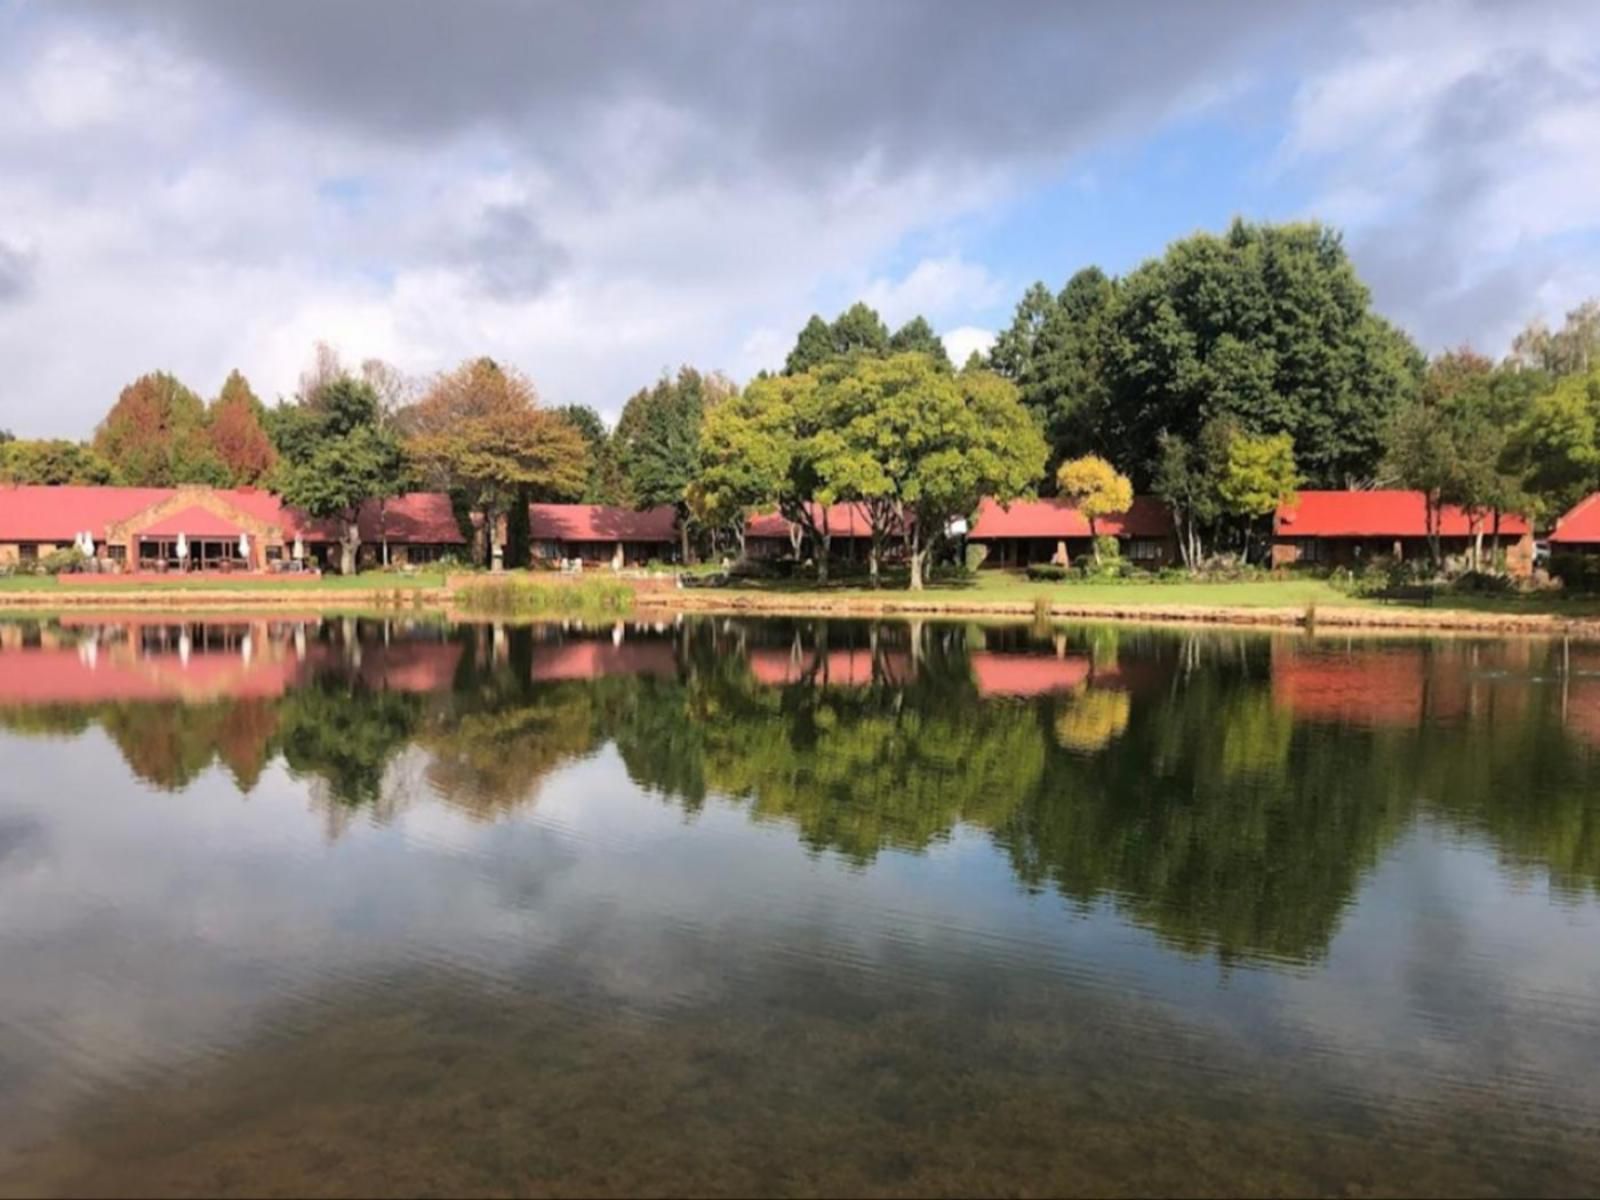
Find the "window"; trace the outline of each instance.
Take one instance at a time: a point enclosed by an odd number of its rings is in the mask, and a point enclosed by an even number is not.
[[[1162,556],[1162,544],[1159,539],[1145,538],[1135,538],[1130,540],[1129,557],[1134,561],[1148,562],[1159,560]]]
[[[18,555],[19,561],[27,563],[37,562],[39,555],[39,548],[37,543],[20,543],[18,549]]]
[[[127,547],[123,545],[113,545],[107,546],[106,551],[107,555],[112,562],[120,565],[126,563],[127,551]]]
[[[1307,563],[1315,563],[1323,560],[1323,545],[1321,539],[1309,538],[1302,538],[1299,542],[1299,561]]]

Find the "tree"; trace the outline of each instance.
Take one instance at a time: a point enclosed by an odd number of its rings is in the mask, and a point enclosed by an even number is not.
[[[1511,435],[1511,454],[1526,467],[1526,488],[1538,501],[1547,518],[1563,512],[1600,485],[1600,371],[1585,375],[1570,375],[1561,379],[1551,391],[1535,397]]]
[[[664,375],[652,387],[640,390],[626,402],[613,436],[618,463],[633,505],[639,509],[671,504],[677,511],[683,561],[690,559],[689,525],[692,519],[687,490],[696,480],[701,466],[700,433],[705,411],[734,393],[733,385],[721,375],[703,373],[684,365],[674,378]]]
[[[1097,563],[1101,557],[1096,524],[1098,518],[1128,511],[1133,501],[1132,482],[1104,459],[1093,455],[1087,455],[1063,464],[1056,475],[1059,493],[1070,498],[1088,522],[1095,544],[1094,551]]]
[[[1116,283],[1095,266],[1076,272],[1056,296],[1042,282],[1032,285],[1019,303],[1011,326],[999,334],[989,360],[994,369],[1017,384],[1025,405],[1037,416],[1052,446],[1052,463],[1104,449],[1101,427],[1106,406],[1108,381],[1104,362],[1108,318],[1117,294]]]
[[[119,398],[96,431],[92,446],[128,486],[161,487],[184,483],[226,484],[228,472],[211,447],[202,400],[172,375],[158,372],[143,376],[122,390]]]
[[[810,441],[820,427],[816,378],[810,374],[758,377],[742,390],[705,412],[701,431],[696,503],[704,510],[724,514],[739,512],[747,515],[777,507],[787,519],[807,530],[818,549],[819,580],[827,582],[827,530],[818,527],[811,504],[821,487],[811,464]]]
[[[212,450],[225,469],[231,486],[254,485],[268,476],[276,464],[277,453],[262,423],[263,408],[242,374],[236,370],[230,373],[209,413],[209,437]]]
[[[1514,367],[1543,371],[1556,378],[1588,374],[1600,365],[1600,300],[1590,299],[1566,314],[1561,330],[1551,331],[1540,321],[1534,321],[1514,338],[1510,359]]]
[[[34,485],[108,485],[118,481],[113,467],[86,445],[62,439],[39,440],[11,439],[0,444],[0,483]]]
[[[1192,443],[1209,419],[1230,415],[1248,435],[1293,435],[1300,467],[1313,486],[1343,487],[1372,477],[1382,460],[1389,417],[1415,395],[1424,360],[1407,338],[1375,314],[1337,234],[1317,224],[1254,225],[1236,221],[1224,236],[1203,234],[1183,239],[1117,282],[1083,276],[1074,292],[1079,316],[1060,315],[1063,300],[1048,303],[1042,290],[1030,290],[1013,336],[996,343],[995,366],[1015,379],[1038,409],[1064,396],[1082,397],[1084,419],[1068,418],[1066,429],[1087,430],[1098,453],[1123,465],[1138,485],[1149,483],[1158,464],[1162,430]],[[1070,388],[1050,381],[1071,376],[1065,364],[1071,364],[1081,382]]]
[[[990,372],[968,372],[956,377],[940,369],[925,354],[909,353],[882,359],[859,359],[822,376],[819,389],[827,424],[814,440],[813,465],[819,479],[835,498],[858,503],[868,512],[875,546],[892,530],[904,539],[913,591],[923,587],[927,557],[953,519],[970,517],[985,495],[1006,502],[1034,487],[1046,455],[1044,442],[1010,384]]]
[[[340,525],[341,575],[353,575],[357,567],[357,554],[360,545],[359,514],[364,503],[398,493],[403,469],[400,447],[393,437],[371,424],[363,424],[321,443],[306,461],[290,464],[279,473],[279,488],[283,501],[317,519],[334,520]]]
[[[588,451],[588,473],[580,500],[585,503],[615,505],[623,502],[624,485],[613,453],[608,430],[599,414],[590,406],[573,404],[559,407],[552,411],[566,420],[582,435]]]
[[[908,352],[924,353],[948,370],[950,365],[947,352],[925,317],[916,316],[892,336],[879,314],[864,302],[857,302],[842,313],[830,324],[814,314],[800,332],[795,346],[786,359],[784,374],[795,375],[813,371],[835,360],[862,356],[882,358],[892,354]]]
[[[1460,477],[1461,467],[1453,432],[1445,413],[1439,406],[1418,402],[1410,405],[1393,418],[1390,434],[1387,467],[1405,486],[1421,491],[1424,497],[1426,529],[1431,560],[1437,570],[1441,566],[1440,523],[1442,508],[1453,501]]]
[[[893,334],[889,340],[888,348],[891,353],[919,353],[927,355],[935,364],[946,370],[954,369],[942,340],[923,316],[919,315],[909,321]]]
[[[508,521],[508,564],[525,564],[529,551],[525,512],[532,501],[572,499],[582,493],[588,473],[587,449],[579,429],[555,412],[539,408],[532,384],[518,372],[481,357],[437,377],[421,400],[402,414],[398,422],[407,434],[406,447],[422,472],[438,486],[459,493],[481,515],[491,556],[499,514],[519,514]]]
[[[1288,434],[1254,436],[1236,431],[1228,441],[1225,467],[1218,485],[1218,494],[1226,511],[1243,520],[1245,527],[1245,557],[1249,558],[1250,534],[1253,527],[1280,507],[1293,501],[1298,480],[1293,440]]]

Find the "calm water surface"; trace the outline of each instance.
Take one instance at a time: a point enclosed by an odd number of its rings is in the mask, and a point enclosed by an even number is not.
[[[585,630],[295,619],[203,623],[66,618],[0,625],[0,1193],[201,1194],[1594,1193],[1600,1183],[1600,650],[1533,642],[1309,640],[1299,636],[726,620]]]

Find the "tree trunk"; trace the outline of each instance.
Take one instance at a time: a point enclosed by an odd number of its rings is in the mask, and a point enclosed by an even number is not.
[[[1093,552],[1094,560],[1097,566],[1101,563],[1100,548],[1096,528],[1096,523],[1094,518],[1090,517],[1088,521],[1091,534],[1091,541]]]
[[[879,588],[881,583],[880,574],[880,567],[882,554],[880,533],[875,529],[872,533],[869,554],[869,571],[871,587],[875,589]]]
[[[680,512],[679,517],[681,564],[685,566],[690,565],[690,549],[688,521],[687,517]]]
[[[923,560],[925,552],[920,537],[920,528],[913,527],[911,534],[909,558],[910,572],[910,590],[919,592],[923,590]]]
[[[831,554],[831,532],[823,529],[817,536],[818,547],[817,560],[817,578],[819,585],[824,586],[828,583],[829,573],[829,561]]]
[[[354,519],[344,521],[340,543],[341,558],[340,573],[345,576],[353,576],[356,572],[358,551],[360,544],[360,536],[359,523]]]

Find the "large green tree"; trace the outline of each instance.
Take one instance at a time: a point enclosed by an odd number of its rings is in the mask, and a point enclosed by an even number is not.
[[[861,356],[882,358],[894,354],[913,352],[927,355],[934,363],[948,369],[951,365],[943,343],[927,320],[918,314],[892,334],[878,312],[863,302],[858,301],[836,317],[831,324],[814,314],[801,330],[785,364],[785,373],[793,375],[813,371],[835,360]]]
[[[988,359],[991,368],[1017,384],[1023,402],[1036,415],[1052,446],[1051,465],[1089,453],[1104,454],[1107,448],[1101,427],[1106,410],[1109,385],[1104,360],[1107,343],[1107,323],[1116,295],[1116,284],[1097,267],[1088,267],[1074,274],[1059,294],[1052,294],[1042,282],[1032,285],[1018,304],[1011,326],[1000,332]]]
[[[731,383],[718,374],[706,374],[684,365],[675,376],[663,375],[653,386],[636,392],[625,404],[612,439],[615,453],[632,505],[640,509],[672,504],[678,513],[682,557],[686,563],[690,557],[690,486],[696,482],[701,463],[700,438],[705,411],[726,401],[735,391]]]
[[[609,432],[603,419],[591,406],[572,404],[558,407],[551,410],[572,425],[582,435],[588,451],[586,481],[580,499],[582,503],[615,505],[623,502],[624,485],[614,455]]]

